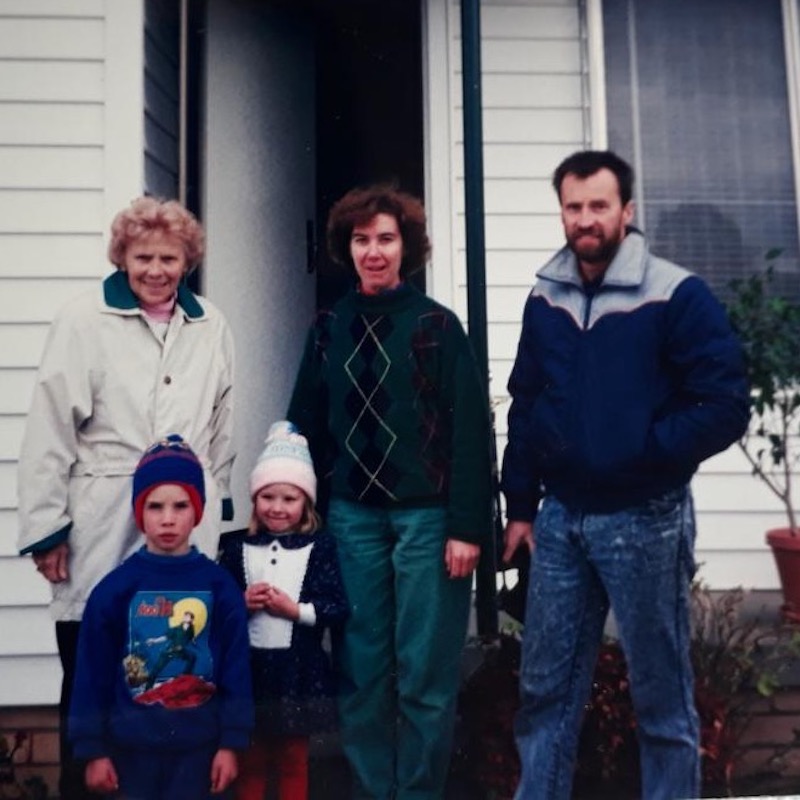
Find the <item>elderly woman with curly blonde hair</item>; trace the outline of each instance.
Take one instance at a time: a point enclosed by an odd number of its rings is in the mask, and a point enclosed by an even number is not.
[[[197,454],[206,470],[207,513],[193,535],[199,550],[215,556],[220,519],[233,517],[228,484],[233,460],[232,425],[233,342],[226,320],[212,304],[190,292],[183,279],[204,256],[204,233],[196,218],[179,203],[142,196],[113,219],[108,256],[117,269],[99,287],[69,302],[57,315],[51,327],[39,369],[21,451],[19,469],[19,552],[32,555],[36,568],[52,586],[52,609],[63,670],[62,723],[68,710],[79,625],[86,600],[95,583],[141,544],[130,506],[132,475],[143,450],[163,436],[179,432]],[[90,797],[83,786],[82,772],[62,746],[61,797]]]

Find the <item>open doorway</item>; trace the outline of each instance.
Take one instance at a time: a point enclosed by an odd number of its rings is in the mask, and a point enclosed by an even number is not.
[[[347,288],[349,279],[330,263],[325,250],[325,224],[330,206],[351,187],[378,182],[390,182],[420,197],[424,196],[421,3],[407,0],[320,0],[314,4],[316,43],[316,85],[317,267],[317,304],[326,307]],[[412,278],[424,290],[424,271]]]
[[[236,460],[232,482],[236,509],[247,509],[247,471],[257,457],[268,421],[283,418],[314,307],[327,306],[349,285],[349,276],[331,275],[325,249],[324,228],[331,203],[354,185],[389,180],[422,197],[424,193],[421,9],[415,0],[197,0],[199,16],[192,32],[201,66],[194,88],[197,163],[190,185],[196,191],[208,241],[202,285],[204,292],[227,316],[236,346],[238,415]]]
[[[399,0],[225,0],[258,27],[290,26],[293,36],[299,27],[310,34],[314,62],[312,82],[290,102],[313,105],[314,142],[309,155],[313,162],[314,186],[308,187],[315,195],[315,213],[306,223],[306,245],[308,268],[316,271],[317,306],[326,307],[345,291],[350,279],[327,258],[324,228],[331,205],[351,187],[386,181],[422,198],[425,194],[424,175],[421,1]],[[202,207],[204,142],[202,131],[203,93],[209,85],[205,56],[208,27],[217,17],[208,14],[208,7],[219,5],[215,0],[200,0],[187,6],[188,43],[186,189],[188,206],[197,213]],[[290,85],[295,84],[290,64],[285,70],[272,71],[268,78]],[[422,271],[412,279],[424,291],[425,276]],[[273,47],[275,40],[266,35],[263,47]],[[237,37],[234,26],[229,46],[234,45]]]

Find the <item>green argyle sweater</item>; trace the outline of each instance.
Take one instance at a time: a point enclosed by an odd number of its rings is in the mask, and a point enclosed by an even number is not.
[[[309,334],[287,415],[309,439],[319,477],[330,482],[330,496],[375,506],[390,507],[445,506],[448,512],[447,537],[482,544],[490,531],[490,429],[487,403],[469,343],[456,314],[404,283],[397,290],[371,297],[352,290],[329,311],[320,312]]]

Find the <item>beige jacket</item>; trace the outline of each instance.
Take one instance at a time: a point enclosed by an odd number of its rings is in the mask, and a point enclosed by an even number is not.
[[[192,537],[200,549],[213,557],[216,553],[220,518],[220,498],[230,498],[229,481],[234,454],[232,436],[233,341],[225,319],[211,303],[180,287],[176,309],[163,341],[149,325],[130,290],[124,273],[118,272],[103,281],[103,287],[80,296],[59,312],[51,327],[36,382],[20,456],[18,485],[20,522],[18,545],[21,553],[48,549],[66,539],[70,547],[70,580],[53,586],[52,612],[55,619],[80,619],[87,595],[100,578],[143,543],[131,514],[131,477],[142,452],[161,437],[177,432],[191,445],[206,469],[207,512]]]

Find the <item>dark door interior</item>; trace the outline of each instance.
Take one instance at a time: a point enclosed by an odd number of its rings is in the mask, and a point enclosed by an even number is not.
[[[413,0],[269,0],[287,13],[311,17],[315,33],[316,73],[315,113],[316,121],[316,219],[309,222],[309,264],[317,273],[317,303],[321,308],[330,304],[347,289],[351,278],[330,262],[325,248],[325,226],[330,206],[351,187],[386,181],[422,198],[424,190],[422,78],[421,2]],[[189,4],[187,115],[187,206],[199,210],[202,178],[199,100],[203,85],[203,43],[206,23],[205,2],[201,0]],[[414,283],[424,290],[424,272],[413,276]],[[308,102],[310,98],[298,98],[297,102]]]
[[[319,0],[315,4],[317,47],[317,228],[318,306],[327,306],[348,286],[349,278],[331,264],[325,250],[324,231],[328,212],[332,204],[352,187],[379,182],[392,182],[402,189],[422,197],[424,189],[421,27],[421,4],[412,0]],[[420,273],[413,279],[424,289],[424,274]]]

